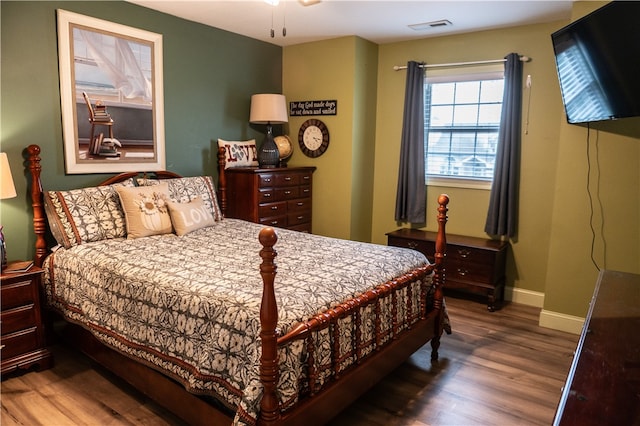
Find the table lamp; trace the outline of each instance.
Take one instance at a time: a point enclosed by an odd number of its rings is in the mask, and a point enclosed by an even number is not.
[[[4,199],[13,198],[17,196],[8,160],[6,153],[0,153],[0,199]],[[4,270],[7,264],[6,249],[2,225],[0,225],[0,247],[2,260],[1,265],[2,270]]]
[[[273,168],[278,166],[280,158],[279,150],[274,141],[272,130],[272,124],[280,124],[288,122],[287,108],[285,96],[280,94],[255,94],[251,96],[250,122],[256,124],[267,124],[267,134],[258,151],[258,162],[260,167],[265,168]]]

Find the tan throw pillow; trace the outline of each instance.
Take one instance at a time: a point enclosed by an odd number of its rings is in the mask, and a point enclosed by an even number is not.
[[[255,139],[244,141],[227,141],[222,139],[218,139],[219,148],[225,147],[225,169],[236,167],[258,167],[258,159]]]
[[[179,237],[201,228],[214,225],[215,221],[211,214],[200,197],[196,197],[189,202],[183,203],[169,202],[168,205],[172,223],[176,233]]]
[[[117,187],[116,190],[120,198],[125,217],[127,232],[127,238],[136,238],[160,234],[172,233],[172,226],[167,204],[169,200],[168,184],[159,184],[161,185],[128,188],[124,187]]]

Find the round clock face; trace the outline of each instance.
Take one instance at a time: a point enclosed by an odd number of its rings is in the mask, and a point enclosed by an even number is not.
[[[313,158],[322,155],[328,147],[329,143],[329,133],[327,127],[322,121],[315,119],[309,119],[302,124],[299,131],[298,138],[301,149],[305,155]]]

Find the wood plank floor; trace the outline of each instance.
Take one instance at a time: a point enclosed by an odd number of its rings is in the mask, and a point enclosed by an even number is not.
[[[449,296],[447,303],[454,334],[443,336],[439,363],[431,365],[429,344],[422,348],[394,372],[331,422],[332,426],[375,425],[547,425],[551,423],[579,336],[542,328],[537,325],[539,309],[508,303],[500,310],[490,314],[483,303]],[[80,354],[61,346],[54,346],[55,366],[49,370],[6,377],[1,384],[1,421],[2,426],[21,425],[183,425],[181,421],[108,373],[94,366]]]

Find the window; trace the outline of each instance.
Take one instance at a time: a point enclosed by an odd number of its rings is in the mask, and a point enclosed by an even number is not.
[[[461,183],[470,182],[481,183],[480,187],[489,187],[492,181],[501,115],[504,81],[502,73],[489,73],[481,75],[439,78],[435,81],[428,78],[425,85],[425,131],[426,179],[429,184],[453,184],[457,186]]]

